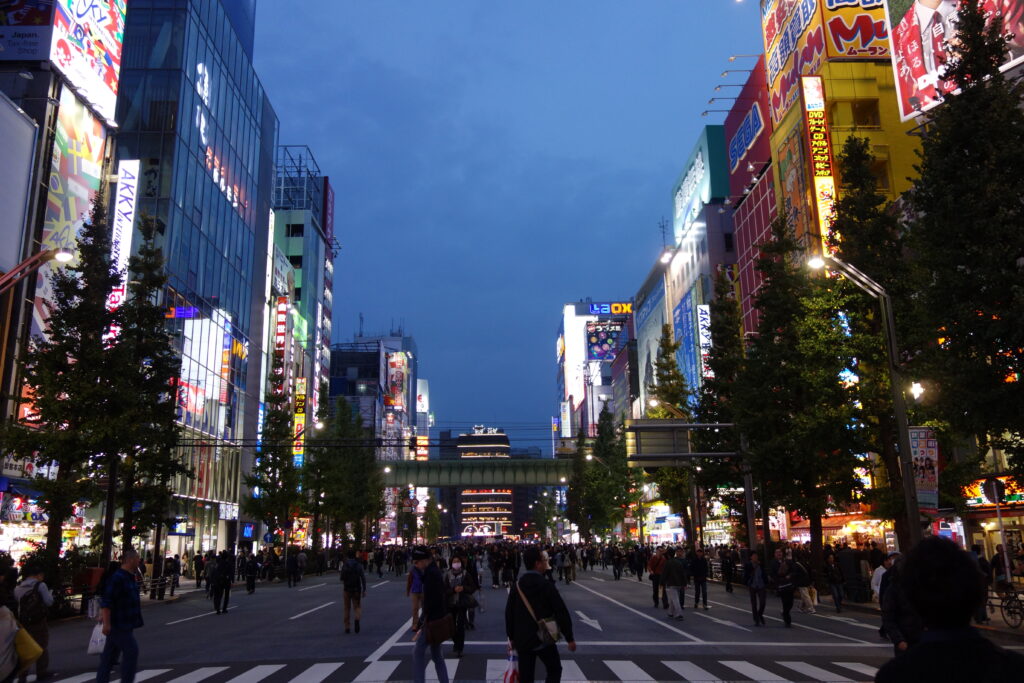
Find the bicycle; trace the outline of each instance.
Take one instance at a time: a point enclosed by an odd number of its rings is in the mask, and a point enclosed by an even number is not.
[[[1024,622],[1024,604],[1018,591],[1011,586],[1003,585],[989,592],[988,609],[990,614],[994,614],[997,607],[999,608],[1004,622],[1012,628],[1019,628]]]

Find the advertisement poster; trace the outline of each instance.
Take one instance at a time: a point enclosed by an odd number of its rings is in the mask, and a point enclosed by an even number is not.
[[[93,195],[100,187],[106,133],[101,123],[77,99],[69,89],[64,89],[61,95],[52,156],[52,164],[40,250],[64,248],[76,251],[76,240],[83,224],[89,214]],[[41,334],[46,328],[46,322],[49,317],[48,300],[53,296],[49,278],[58,266],[52,261],[39,268],[33,314],[32,334]]]
[[[625,326],[623,321],[607,320],[600,320],[586,323],[586,334],[587,356],[589,360],[608,362],[613,361],[626,339]]]
[[[636,308],[636,325],[638,345],[638,358],[640,374],[640,391],[641,405],[646,409],[648,398],[648,387],[655,385],[655,369],[654,364],[658,357],[659,344],[665,319],[664,303],[665,295],[664,281],[659,281]]]
[[[920,511],[927,514],[936,514],[938,507],[938,443],[934,429],[923,427],[910,427],[910,438],[914,477],[916,487]]]
[[[771,156],[770,139],[772,126],[769,117],[769,104],[766,82],[765,60],[762,55],[757,61],[749,77],[737,96],[736,101],[723,123],[728,155],[729,194],[734,197],[742,196],[753,175],[760,172]]]
[[[694,302],[694,290],[690,290],[680,301],[673,311],[673,331],[675,340],[681,344],[676,353],[677,363],[690,389],[696,389],[700,383],[700,375],[697,350],[697,329],[696,308]]]
[[[403,351],[387,354],[387,376],[385,398],[385,405],[403,410],[405,409],[405,401],[408,369],[406,355]]]
[[[943,71],[949,55],[949,44],[956,41],[955,19],[957,0],[887,0],[885,4],[889,24],[892,28],[892,56],[900,114],[903,121],[916,117],[940,104],[944,96],[955,90],[955,84],[943,78]],[[1024,0],[982,0],[982,6],[989,17],[1002,16],[1005,30],[1011,35],[1007,60],[1002,67],[1003,71],[1024,61]]]
[[[807,175],[807,167],[805,159],[805,145],[802,133],[802,126],[799,119],[779,145],[775,157],[778,167],[778,181],[781,189],[782,207],[788,222],[799,240],[812,231],[813,212],[810,202],[810,191]]]
[[[78,93],[102,116],[109,121],[114,121],[125,19],[126,0],[58,0],[55,11],[50,56],[54,64],[69,81]]]
[[[17,1],[0,3],[0,61],[22,60],[27,61],[41,61],[49,59],[53,0],[15,0]]]

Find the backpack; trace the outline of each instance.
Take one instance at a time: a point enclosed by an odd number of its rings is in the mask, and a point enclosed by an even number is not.
[[[343,584],[345,591],[351,593],[357,593],[361,591],[362,585],[359,574],[353,566],[350,561],[346,561],[340,573],[340,579]]]
[[[20,598],[18,604],[19,619],[23,625],[32,625],[44,622],[46,621],[48,611],[39,588],[41,584],[37,582],[32,588],[30,592]]]

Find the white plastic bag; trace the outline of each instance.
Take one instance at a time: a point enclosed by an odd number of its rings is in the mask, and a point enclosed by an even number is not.
[[[97,623],[94,628],[88,645],[87,654],[92,655],[98,655],[102,653],[105,647],[106,637],[102,631],[102,623]]]
[[[503,676],[503,683],[519,683],[520,679],[518,664],[518,656],[509,643],[507,654],[507,666]]]

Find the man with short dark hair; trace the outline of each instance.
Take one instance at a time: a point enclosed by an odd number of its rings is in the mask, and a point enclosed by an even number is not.
[[[891,599],[894,590],[901,590],[925,627],[919,642],[908,647],[903,655],[895,658],[883,666],[876,675],[875,683],[892,683],[908,681],[926,681],[936,683],[972,681],[988,683],[1008,683],[1019,680],[1024,667],[1024,656],[1001,648],[982,636],[969,623],[979,603],[986,599],[986,590],[982,575],[968,554],[948,539],[933,536],[925,539],[909,553],[894,581],[899,582],[887,590],[886,600]]]
[[[694,556],[690,562],[690,573],[692,577],[694,586],[694,609],[697,609],[701,600],[701,596],[703,596],[703,607],[705,611],[709,609],[708,602],[707,583],[710,572],[710,564],[708,560],[705,556],[705,552],[703,548],[698,548]]]
[[[22,625],[42,649],[42,655],[35,661],[36,680],[43,680],[53,676],[53,672],[48,672],[49,658],[49,649],[48,610],[54,601],[51,592],[43,581],[45,571],[41,565],[33,562],[24,566],[22,582],[14,589],[14,597],[17,602],[19,619]],[[21,672],[18,681],[24,683],[27,679],[29,666]]]
[[[96,683],[109,683],[111,670],[119,655],[121,656],[120,679],[122,683],[133,683],[138,663],[139,649],[133,633],[134,629],[143,626],[138,586],[135,577],[140,561],[138,551],[128,548],[122,555],[121,566],[110,578],[105,585],[101,599],[102,632],[107,637],[96,678]]]
[[[536,659],[540,659],[545,665],[547,683],[556,683],[560,680],[562,668],[556,643],[543,643],[539,637],[542,626],[538,620],[555,619],[560,635],[566,639],[570,651],[575,652],[576,648],[570,614],[554,583],[544,577],[549,562],[547,553],[536,546],[530,546],[523,552],[523,564],[527,571],[517,580],[509,593],[505,611],[505,622],[506,634],[519,659],[519,682],[524,683],[534,683]]]
[[[358,561],[354,550],[349,550],[345,561],[340,570],[340,579],[343,585],[344,603],[344,611],[343,615],[344,629],[346,634],[350,633],[350,626],[352,613],[354,610],[354,626],[356,634],[360,632],[361,607],[361,599],[366,596],[366,579],[362,564]]]

